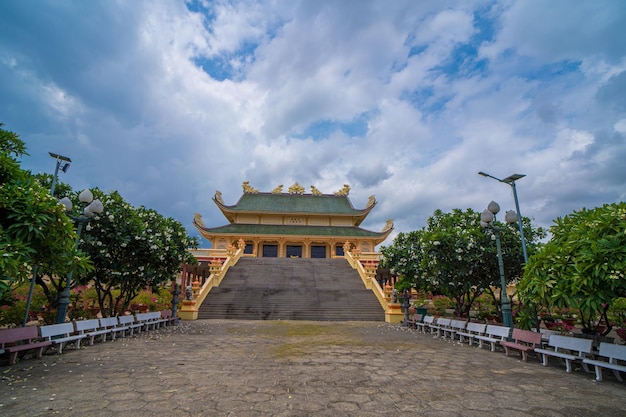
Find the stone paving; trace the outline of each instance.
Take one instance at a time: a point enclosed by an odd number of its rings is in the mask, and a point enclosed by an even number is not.
[[[626,416],[626,383],[620,383],[607,371],[604,382],[596,383],[592,374],[586,374],[578,367],[571,375],[556,361],[544,368],[533,356],[526,364],[517,357],[441,340],[395,325],[377,322],[332,322],[199,320],[114,341],[82,347],[78,352],[70,348],[61,355],[50,354],[41,359],[27,359],[12,367],[0,365],[0,415],[5,416],[281,416],[586,416]]]

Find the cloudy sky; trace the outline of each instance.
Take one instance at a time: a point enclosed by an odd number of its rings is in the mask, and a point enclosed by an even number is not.
[[[74,163],[59,179],[78,189],[96,186],[104,190],[118,190],[128,202],[152,208],[183,223],[194,237],[199,235],[191,224],[195,212],[202,214],[206,226],[222,226],[226,221],[210,199],[218,189],[228,205],[239,200],[243,180],[263,192],[280,185],[313,185],[329,195],[349,183],[353,206],[363,208],[372,194],[379,203],[362,227],[378,231],[392,218],[398,233],[420,229],[435,209],[472,208],[481,212],[492,199],[506,209],[515,208],[510,186],[476,174],[483,170],[501,179],[516,172],[527,176],[517,182],[521,212],[542,227],[577,209],[626,200],[626,5],[622,0],[482,1],[285,0],[255,1],[162,0],[154,1],[9,0],[0,2],[0,121],[26,141],[30,155],[22,159],[23,168],[52,174],[55,164],[48,151],[71,157]]]

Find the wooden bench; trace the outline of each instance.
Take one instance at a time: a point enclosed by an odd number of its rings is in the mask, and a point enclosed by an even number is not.
[[[417,322],[415,323],[416,327],[417,330],[422,333],[426,333],[429,329],[430,325],[434,323],[435,317],[430,315],[425,315],[422,321],[423,322]]]
[[[41,337],[55,345],[58,354],[61,354],[64,346],[73,343],[75,344],[76,350],[80,349],[80,342],[88,336],[84,334],[76,334],[73,323],[69,322],[67,323],[39,326],[39,333]]]
[[[522,361],[527,362],[528,356],[528,352],[534,352],[536,348],[540,348],[542,340],[542,333],[514,328],[512,334],[512,341],[501,341],[500,344],[504,347],[506,356],[510,356],[511,349],[521,351]],[[541,356],[539,353],[535,353],[537,359],[541,361]]]
[[[444,333],[444,336],[448,337],[452,340],[455,340],[458,332],[464,331],[466,327],[468,322],[465,320],[452,319],[448,328],[443,329]]]
[[[542,362],[543,366],[548,366],[548,360],[549,356],[557,357],[565,360],[566,368],[566,372],[570,373],[572,370],[571,362],[576,361],[581,361],[585,372],[589,372],[588,365],[582,361],[591,353],[593,340],[566,336],[555,334],[550,334],[548,344],[552,349],[536,348],[535,352],[540,353],[543,359]]]
[[[13,328],[0,330],[0,350],[4,353],[9,353],[9,365],[15,365],[19,353],[22,357],[27,353],[32,350],[36,351],[37,358],[41,358],[45,348],[51,345],[51,342],[47,341],[41,341],[40,338],[37,326],[30,326],[26,327]]]
[[[133,335],[135,332],[140,333],[145,324],[137,322],[135,316],[131,315],[124,315],[122,316],[118,316],[117,320],[119,327],[124,327],[124,330],[128,330],[130,335]]]
[[[77,334],[85,334],[89,340],[89,345],[93,345],[95,337],[100,337],[102,342],[106,342],[108,336],[113,330],[109,328],[101,326],[99,319],[89,319],[87,320],[81,320],[74,322],[74,328]]]
[[[596,381],[601,382],[602,380],[602,368],[611,369],[618,381],[622,382],[623,380],[619,372],[626,372],[626,345],[619,345],[611,343],[601,342],[599,348],[599,357],[606,358],[603,360],[595,360],[587,358],[583,359],[583,364],[586,364],[595,366]]]
[[[497,344],[503,341],[508,339],[511,331],[510,327],[506,327],[497,325],[487,325],[484,334],[480,335],[474,335],[474,338],[479,341],[479,348],[482,348],[483,342],[489,342],[492,352],[494,352]]]
[[[474,339],[476,336],[485,334],[487,324],[483,323],[468,322],[464,331],[457,331],[457,334],[459,337],[460,342],[464,343],[464,338],[468,338],[468,343],[471,347],[473,345]]]
[[[438,337],[445,336],[444,330],[450,327],[450,325],[451,319],[447,318],[439,317],[430,326],[429,324],[430,333],[434,333],[436,331]]]

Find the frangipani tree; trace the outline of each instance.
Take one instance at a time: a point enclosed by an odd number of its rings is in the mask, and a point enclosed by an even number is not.
[[[626,280],[624,276],[626,269],[626,203],[619,202],[592,209],[583,209],[556,220],[550,230],[552,238],[538,253],[530,258],[522,279],[518,285],[519,296],[523,301],[547,307],[574,308],[578,309],[583,327],[590,332],[594,332],[603,321],[607,326],[605,334],[611,330],[606,314],[615,298],[626,296]]]

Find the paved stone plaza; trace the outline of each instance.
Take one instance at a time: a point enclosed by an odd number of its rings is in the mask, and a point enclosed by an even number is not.
[[[77,351],[70,348],[61,355],[46,355],[42,360],[28,359],[12,367],[0,366],[0,415],[5,416],[281,416],[591,416],[626,416],[626,383],[619,383],[607,372],[603,383],[596,383],[592,374],[585,374],[578,366],[571,375],[556,361],[544,368],[533,356],[526,364],[517,357],[441,340],[394,325],[377,322],[340,322],[200,320],[119,340],[84,347]]]

